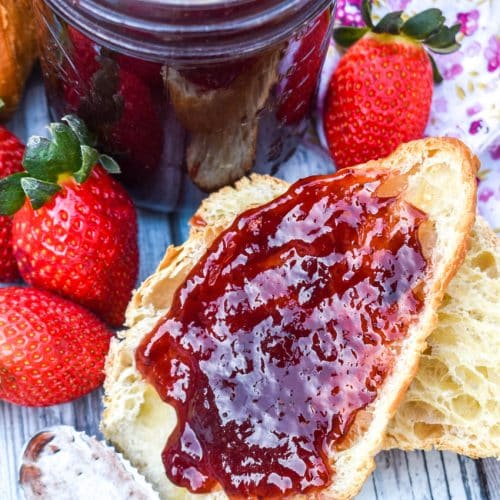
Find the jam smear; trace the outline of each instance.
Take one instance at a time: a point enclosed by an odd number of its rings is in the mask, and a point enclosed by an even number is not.
[[[176,484],[199,494],[222,487],[231,498],[280,497],[297,493],[311,493],[327,487],[334,479],[335,472],[327,453],[345,438],[358,412],[372,402],[394,362],[397,341],[402,340],[424,304],[418,292],[426,276],[427,266],[417,234],[427,216],[398,197],[380,197],[375,194],[388,174],[347,170],[331,176],[314,177],[297,182],[288,192],[264,206],[243,213],[216,240],[176,292],[170,311],[144,340],[135,354],[139,370],[158,392],[161,398],[174,406],[178,417],[177,427],[168,440],[162,456],[167,476]]]

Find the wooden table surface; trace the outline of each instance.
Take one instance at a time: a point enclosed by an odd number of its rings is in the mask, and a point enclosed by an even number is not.
[[[380,453],[377,459],[377,468],[358,497],[363,500],[376,499],[393,500],[425,500],[500,499],[500,463],[492,459],[475,461],[449,452],[415,452],[407,453],[397,450]],[[17,484],[17,472],[21,451],[25,442],[36,432],[45,427],[60,424],[71,425],[90,434],[98,434],[98,426],[101,410],[101,392],[97,391],[73,403],[42,409],[23,408],[0,402],[0,500],[16,500],[22,497]],[[166,215],[139,209],[139,233],[141,257],[140,281],[153,272],[168,244],[183,242],[187,235],[187,221],[194,209],[186,208],[177,213]],[[44,96],[39,77],[35,74],[28,88],[23,106],[9,124],[10,128],[24,139],[33,134],[43,134],[45,126],[49,120]],[[327,157],[317,150],[312,154],[302,147],[283,172],[288,181],[298,175],[302,176],[331,169]],[[307,165],[302,161],[307,153]]]

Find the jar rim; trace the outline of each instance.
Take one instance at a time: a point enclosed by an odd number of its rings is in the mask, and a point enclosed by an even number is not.
[[[119,1],[113,0],[42,0],[62,18],[99,43],[132,56],[163,62],[173,59],[190,61],[199,57],[217,62],[240,55],[244,57],[260,51],[289,37],[291,33],[329,7],[335,5],[335,0],[124,0]]]

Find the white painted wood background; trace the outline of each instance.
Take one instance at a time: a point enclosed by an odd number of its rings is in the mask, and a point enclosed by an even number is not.
[[[377,458],[377,468],[359,496],[358,500],[448,500],[466,500],[500,499],[500,463],[492,459],[475,461],[452,453],[430,452],[414,452],[408,453],[394,450],[382,453]],[[71,425],[90,434],[98,434],[98,426],[101,410],[101,395],[99,391],[73,403],[42,409],[23,408],[0,402],[0,500],[16,500],[22,497],[17,484],[17,472],[20,453],[25,442],[36,432],[45,427],[60,424]],[[168,216],[139,209],[139,232],[141,256],[140,277],[141,281],[154,271],[168,244],[183,242],[187,235],[187,221],[193,209],[186,208],[179,212]],[[49,119],[39,75],[35,74],[28,88],[23,106],[9,124],[10,128],[24,140],[32,134],[44,134],[44,128]],[[313,147],[302,147],[290,161],[278,174],[290,181],[301,176],[328,171],[331,167],[327,156]],[[307,154],[307,163],[303,160]]]

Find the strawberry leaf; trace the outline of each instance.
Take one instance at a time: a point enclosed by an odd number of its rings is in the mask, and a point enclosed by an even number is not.
[[[431,8],[417,14],[406,21],[402,26],[401,31],[408,36],[417,40],[424,40],[443,26],[445,19],[440,9],[435,8]]]
[[[81,145],[81,166],[79,170],[73,174],[76,181],[80,184],[86,181],[99,159],[99,154],[97,150],[89,146],[85,145]]]
[[[369,28],[345,27],[339,27],[334,30],[334,39],[336,43],[345,48],[349,47],[355,43],[365,35],[369,31]]]
[[[13,215],[23,206],[25,199],[25,194],[21,186],[21,179],[28,175],[25,173],[16,173],[0,180],[0,215]]]
[[[5,104],[2,98],[0,98],[0,111],[5,105]]]
[[[59,154],[65,157],[65,171],[69,171],[73,172],[79,169],[80,163],[80,142],[78,137],[69,126],[63,123],[52,123],[49,127],[56,148]]]
[[[448,54],[456,51],[460,49],[461,45],[457,43],[454,44],[446,47],[429,47],[429,50],[437,54]]]
[[[67,125],[60,123],[53,123],[49,127],[52,136],[52,140],[37,136],[31,137],[27,144],[23,160],[23,165],[27,172],[34,178],[51,182],[56,182],[59,175],[63,173],[77,171],[80,167],[81,160],[80,155],[80,144],[77,136]]]
[[[396,35],[400,33],[400,30],[403,24],[403,20],[401,16],[404,11],[397,11],[386,14],[373,29],[373,32],[378,33],[387,33]]]
[[[34,210],[41,208],[45,204],[52,199],[55,194],[61,190],[61,187],[57,184],[40,180],[30,177],[23,177],[21,180],[21,186],[24,192],[29,199]]]
[[[29,139],[27,144],[23,160],[23,165],[27,172],[33,177],[53,181],[57,180],[58,175],[65,171],[65,159],[56,148],[54,143],[44,137],[34,136]]]
[[[443,79],[443,78],[435,61],[433,57],[429,54],[428,55],[431,63],[433,74],[433,79],[436,84],[442,83]]]
[[[99,156],[99,162],[108,173],[113,174],[120,174],[121,170],[117,162],[111,157],[103,154]]]
[[[96,147],[96,139],[94,135],[90,132],[83,121],[78,116],[74,115],[66,115],[61,119],[68,125],[78,138],[81,145]]]
[[[373,28],[374,26],[372,21],[371,12],[371,0],[363,0],[361,7],[361,12],[362,18],[364,22],[368,28]]]
[[[437,49],[445,49],[455,47],[457,47],[450,51],[454,51],[461,46],[456,42],[456,36],[460,29],[460,24],[456,24],[450,27],[443,26],[434,34],[425,40],[425,44],[432,50]]]

